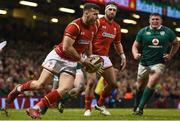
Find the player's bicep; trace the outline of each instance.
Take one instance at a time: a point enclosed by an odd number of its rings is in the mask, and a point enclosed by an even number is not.
[[[68,25],[65,30],[64,36],[67,36],[75,40],[76,40],[79,35],[80,31],[79,25],[76,24],[76,23],[72,23]]]
[[[135,40],[133,44],[133,48],[135,48],[139,49],[140,45],[138,41]]]
[[[68,36],[64,36],[63,43],[63,50],[67,50],[68,48],[72,47],[75,41],[75,40]]]
[[[177,40],[177,36],[172,42],[172,45],[179,44],[179,41]]]
[[[114,44],[118,44],[121,43],[121,27],[119,25],[117,28],[117,32],[114,42]]]

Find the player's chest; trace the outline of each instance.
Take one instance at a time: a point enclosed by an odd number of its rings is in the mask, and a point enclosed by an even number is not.
[[[84,45],[85,44],[89,44],[90,42],[90,40],[91,42],[93,38],[95,33],[94,32],[92,29],[87,30],[89,29],[82,29],[80,32],[77,43],[80,44]]]
[[[102,24],[100,28],[99,33],[100,35],[101,33],[102,37],[107,38],[114,39],[117,34],[117,28],[115,26],[107,24]]]
[[[148,45],[154,44],[152,45],[157,45],[161,44],[162,45],[167,43],[168,41],[169,43],[167,33],[164,31],[146,31],[143,35],[143,42]]]

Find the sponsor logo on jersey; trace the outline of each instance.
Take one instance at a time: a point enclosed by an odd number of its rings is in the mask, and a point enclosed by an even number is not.
[[[157,39],[153,39],[152,41],[153,45],[157,46],[159,44],[159,40]]]
[[[162,48],[164,46],[160,45],[158,47],[159,41],[159,40],[155,38],[155,39],[152,40],[152,44],[154,45],[150,45],[147,47],[154,48]]]
[[[105,32],[104,33],[103,31],[102,36],[105,37],[113,39],[115,38],[115,35]]]
[[[158,46],[150,45],[147,47],[152,48],[163,48],[163,46],[162,45]]]
[[[90,43],[90,41],[81,39],[81,40],[78,41],[79,44],[84,44],[85,45]]]
[[[160,34],[162,36],[166,35],[165,34],[165,31],[161,31]]]
[[[151,35],[151,32],[146,32],[146,35]]]

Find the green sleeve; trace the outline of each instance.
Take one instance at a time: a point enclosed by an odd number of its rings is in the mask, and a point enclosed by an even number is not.
[[[170,40],[168,41],[173,42],[175,40],[176,36],[176,35],[170,28],[169,31],[169,38]]]
[[[140,44],[142,40],[142,37],[143,29],[142,29],[137,33],[135,41],[139,42]]]

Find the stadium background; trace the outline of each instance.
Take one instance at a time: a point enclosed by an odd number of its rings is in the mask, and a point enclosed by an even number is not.
[[[5,102],[5,98],[8,93],[17,83],[21,83],[27,80],[35,78],[37,79],[41,70],[41,64],[47,53],[52,49],[54,45],[60,42],[63,34],[63,30],[70,21],[81,16],[83,3],[88,2],[95,2],[101,6],[100,14],[104,14],[104,4],[109,0],[35,0],[31,0],[31,2],[37,3],[37,7],[33,7],[21,5],[19,0],[0,0],[0,41],[7,40],[8,43],[0,57],[0,106],[4,108]],[[148,24],[148,16],[150,12],[157,12],[163,15],[163,24],[173,29],[180,40],[180,0],[115,0],[119,6],[119,10],[117,14],[116,21],[122,26],[122,42],[124,47],[128,62],[127,66],[125,70],[117,73],[117,79],[119,87],[118,89],[114,91],[111,97],[107,99],[106,103],[107,107],[119,107],[124,108],[133,106],[133,97],[128,97],[127,94],[134,94],[135,90],[134,87],[134,83],[136,79],[137,62],[133,60],[131,52],[131,47],[136,35],[137,31]],[[179,51],[171,62],[167,63],[168,67],[164,76],[161,80],[160,84],[157,85],[155,94],[150,102],[147,106],[149,107],[164,108],[177,108],[180,101],[180,53]],[[43,95],[52,89],[52,84],[49,84],[44,90],[33,92],[26,92],[26,97],[23,96],[14,101],[14,107],[17,109],[25,108],[35,103]],[[84,107],[84,96],[82,92],[82,96],[81,96],[67,104],[67,107]],[[113,47],[111,47],[110,56],[116,68],[119,68],[120,62],[120,58],[117,58]],[[71,13],[63,12],[61,7],[71,9]]]

